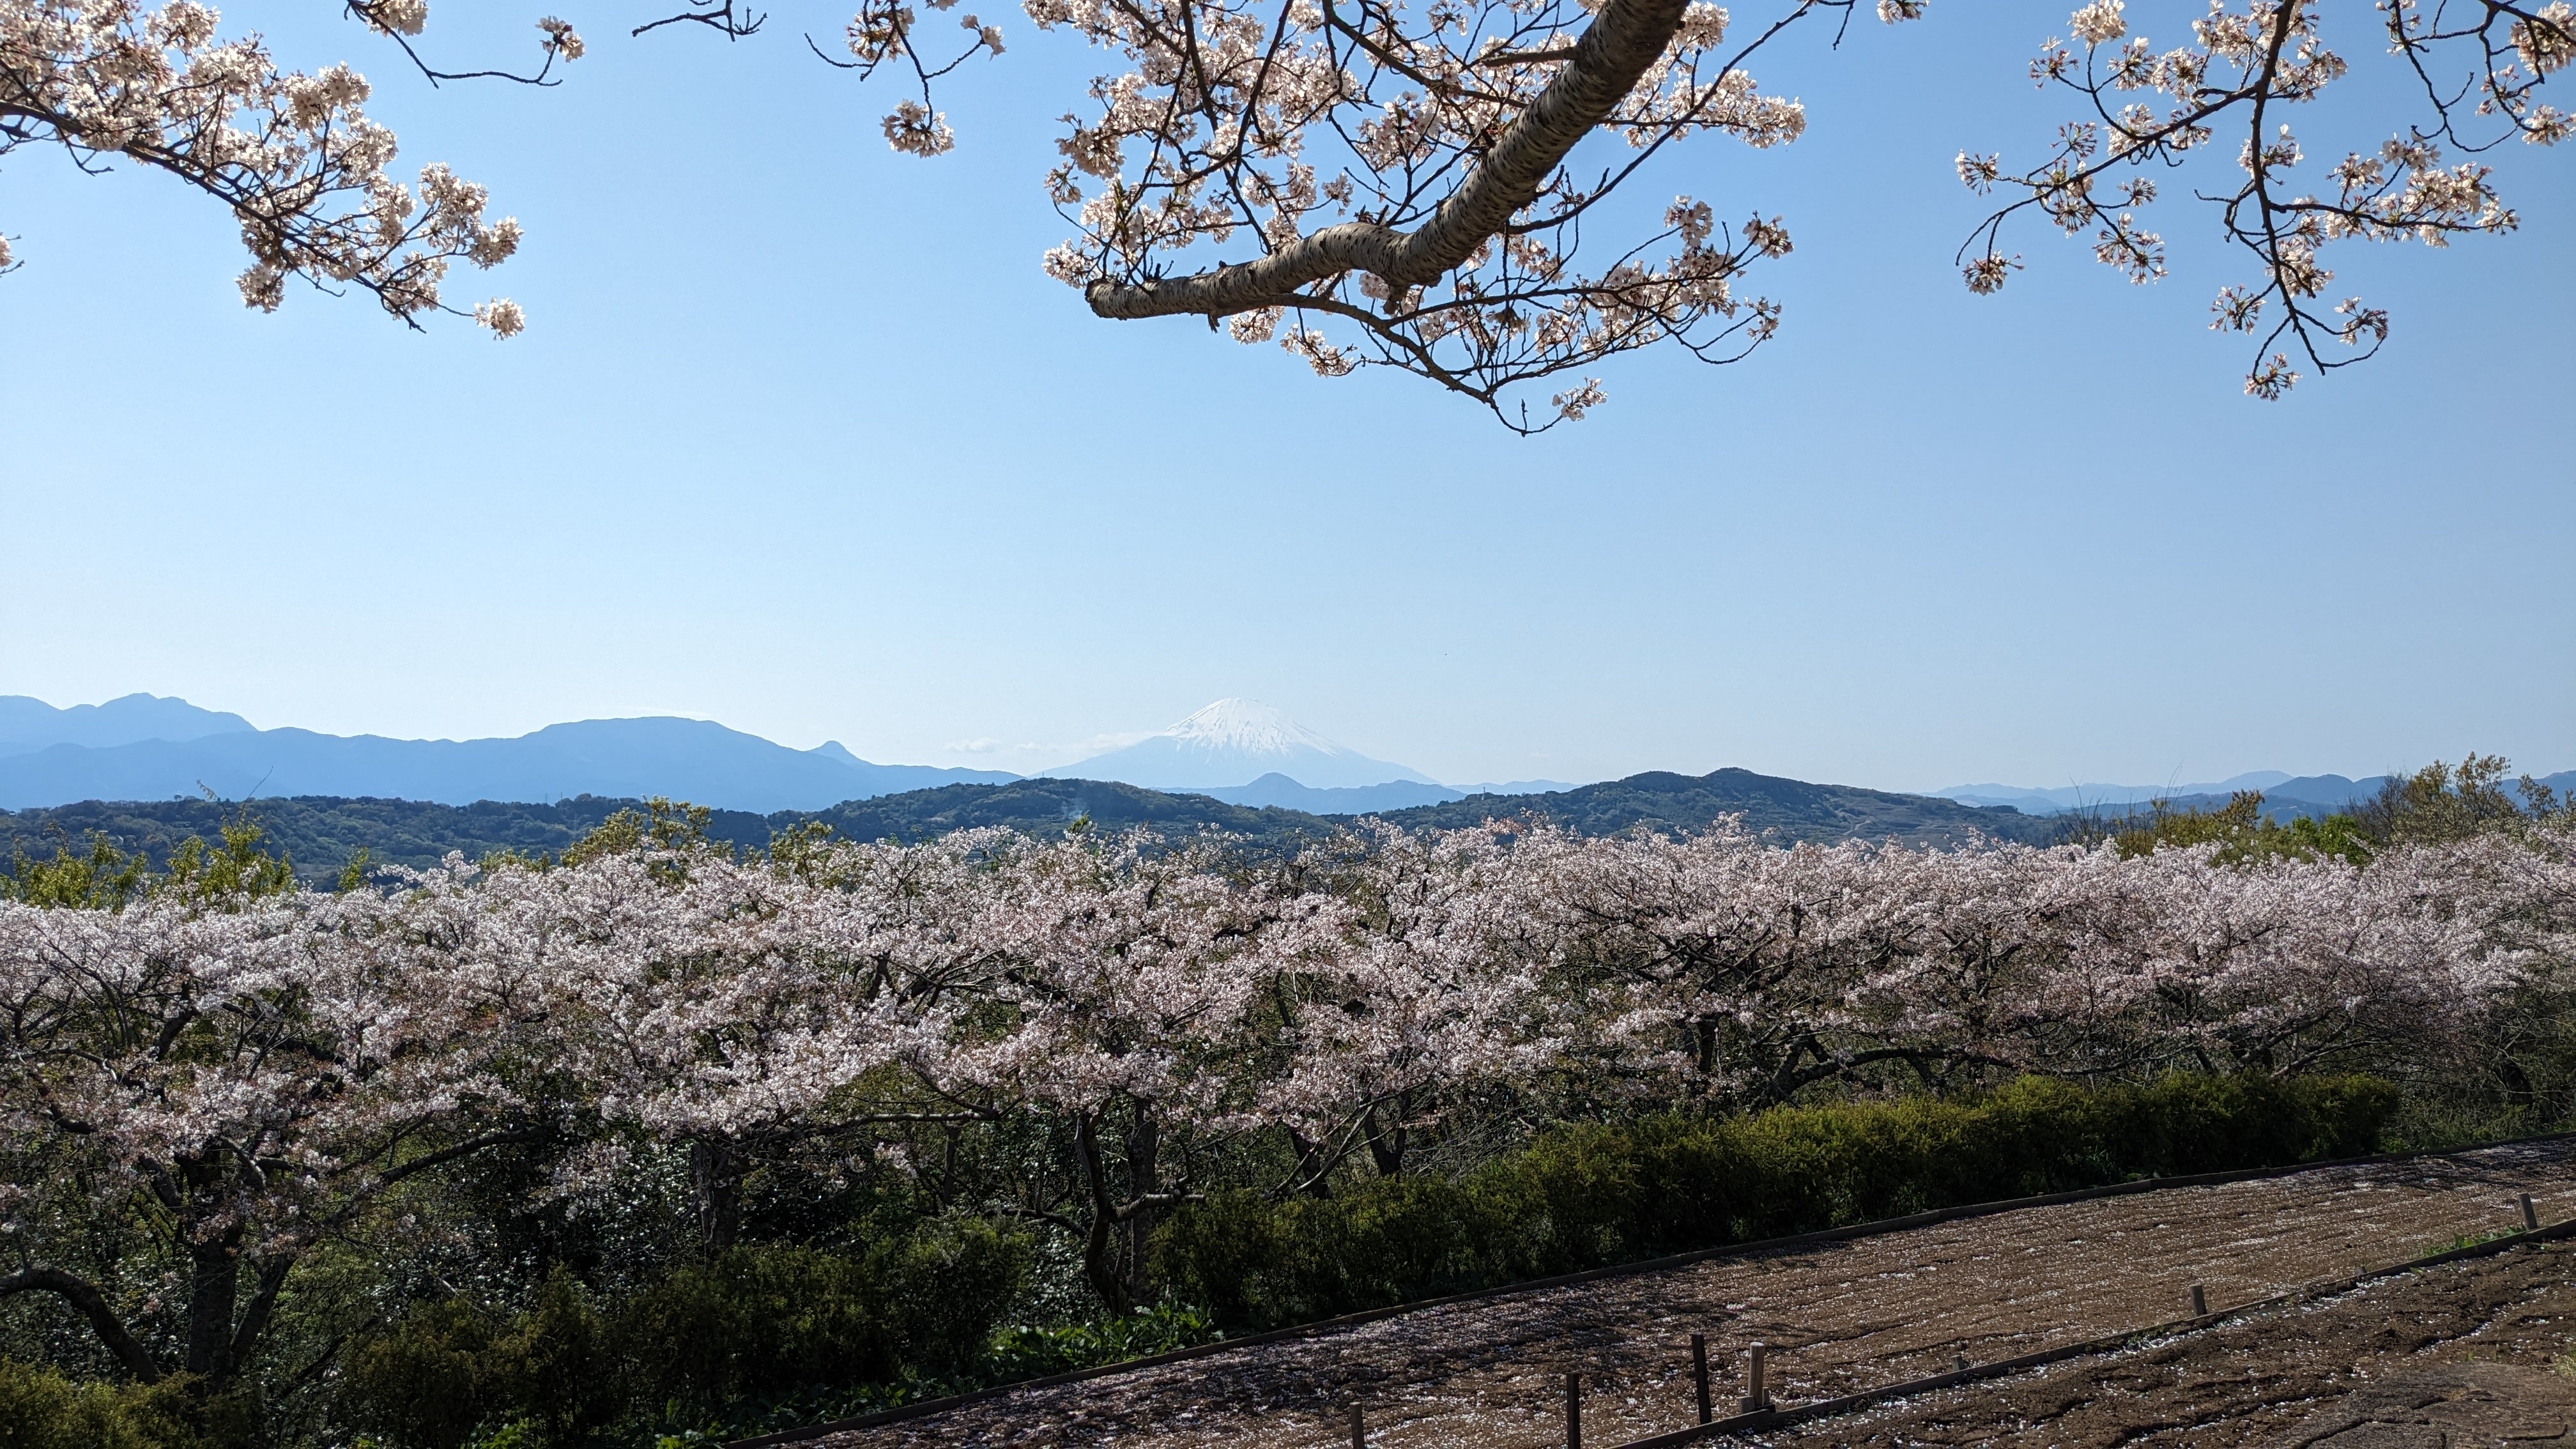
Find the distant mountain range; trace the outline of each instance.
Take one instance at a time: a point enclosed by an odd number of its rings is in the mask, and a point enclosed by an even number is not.
[[[2030,788],[1991,783],[1953,786],[1928,793],[1974,805],[2011,805],[2030,815],[2147,803],[2152,800],[2208,795],[2224,798],[2241,789],[2270,790],[2293,777],[2284,771],[2260,771],[2239,775],[2223,781],[2151,787],[2102,783],[2090,783],[2051,788]]]
[[[335,736],[297,729],[256,730],[240,719],[167,699],[134,695],[107,705],[60,710],[18,697],[0,698],[0,730],[18,732],[0,751],[0,808],[19,809],[83,800],[141,801],[212,793],[227,800],[289,796],[385,797],[459,805],[481,800],[551,800],[584,794],[689,798],[743,810],[819,809],[839,802],[951,783],[1008,781],[1017,777],[998,772],[870,763],[833,742],[802,752],[707,721],[662,717],[558,724],[515,738],[454,741]],[[135,737],[144,728],[167,728],[171,735]]]
[[[2158,801],[2175,810],[2223,808],[2239,791],[2259,791],[2263,797],[2263,815],[2278,820],[2332,815],[2369,800],[2379,794],[2388,777],[2372,776],[2356,779],[2330,774],[2295,777],[2275,770],[2240,775],[2223,781],[2158,787],[2088,784],[2043,790],[1990,784],[1959,786],[1932,792],[1937,796],[1979,806],[2009,806],[2035,816],[2098,812],[2113,815],[2126,814]],[[2576,769],[2536,778],[2538,782],[2564,794],[2576,785]]]
[[[1282,773],[1271,772],[1243,786],[1205,788],[1194,792],[1228,803],[1258,808],[1278,807],[1320,815],[1361,815],[1442,803],[1465,798],[1469,792],[1442,785],[1400,781],[1357,787],[1310,788]]]
[[[1731,768],[1696,777],[1656,772],[1589,786],[1542,780],[1453,788],[1408,767],[1363,756],[1253,700],[1221,699],[1148,738],[1026,781],[1005,772],[871,763],[835,742],[800,751],[708,721],[666,717],[578,721],[507,739],[405,740],[254,727],[241,716],[139,693],[100,704],[57,708],[34,699],[0,695],[0,811],[17,810],[20,834],[35,820],[143,841],[185,818],[205,799],[249,800],[311,842],[298,859],[381,840],[426,864],[447,849],[537,848],[566,831],[565,844],[626,801],[660,795],[725,811],[744,840],[763,840],[777,822],[822,818],[854,834],[913,836],[973,823],[1051,829],[1085,811],[1104,824],[1224,829],[1255,836],[1329,828],[1322,822],[1372,813],[1415,826],[1446,826],[1535,812],[1588,832],[1702,828],[1720,813],[1741,811],[1753,827],[1804,840],[1865,836],[1948,843],[1978,835],[2034,840],[2055,834],[2070,810],[2119,814],[2157,798],[2180,808],[2223,806],[2234,790],[2262,789],[2272,816],[2327,815],[2377,793],[2382,779],[2258,772],[2214,782],[2158,787],[2090,784],[2044,789],[1994,784],[1964,785],[1922,796],[1796,781]],[[2561,791],[2576,787],[2574,770],[2547,777]],[[137,802],[189,803],[175,812]]]
[[[958,783],[1000,784],[1020,778],[1007,772],[872,763],[834,741],[802,752],[707,721],[665,717],[585,721],[555,725],[515,738],[456,741],[337,736],[290,728],[260,730],[238,715],[202,709],[179,699],[137,694],[102,705],[61,709],[25,697],[0,697],[0,810],[39,807],[79,800],[140,801],[182,796],[388,798],[447,804],[665,795],[763,815]],[[1365,812],[1459,799],[1469,792],[1440,784],[1410,767],[1369,759],[1252,700],[1218,700],[1144,741],[1048,774],[1169,789],[1206,790],[1228,803],[1329,813]],[[1556,781],[1486,787],[1503,794],[1563,787]]]
[[[202,709],[183,700],[138,693],[99,704],[59,708],[24,696],[0,696],[0,756],[27,752],[58,744],[106,747],[153,740],[186,741],[216,734],[251,731],[254,727],[239,715]]]

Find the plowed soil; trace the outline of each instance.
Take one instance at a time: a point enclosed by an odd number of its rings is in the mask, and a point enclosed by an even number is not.
[[[2576,1382],[2551,1369],[2576,1329],[2576,1250],[2552,1244],[2383,1280],[2336,1299],[2250,1315],[2242,1321],[2116,1354],[2075,1360],[2012,1379],[1972,1385],[1740,1442],[1801,1449],[1852,1446],[2256,1445],[2327,1449],[2459,1449],[2468,1446],[2567,1442],[2576,1426]]]
[[[1696,1416],[1686,1338],[1709,1336],[1721,1414],[1732,1410],[1744,1344],[1770,1344],[1773,1395],[1787,1402],[1829,1398],[2045,1348],[2170,1321],[2189,1313],[2188,1286],[2202,1283],[2213,1309],[2356,1274],[2519,1225],[2517,1194],[2533,1194],[2545,1222],[2576,1215],[2576,1143],[2549,1143],[2022,1210],[1841,1243],[1713,1259],[1688,1266],[1431,1308],[1355,1327],[1000,1397],[937,1415],[818,1440],[825,1449],[975,1444],[1322,1449],[1348,1443],[1347,1406],[1362,1405],[1373,1449],[1538,1449],[1564,1443],[1563,1374],[1584,1374],[1584,1443],[1603,1447],[1689,1424]],[[2164,1433],[2198,1444],[2257,1441],[2201,1437],[2198,1403],[2267,1414],[2274,1443],[2329,1370],[2357,1375],[2358,1347],[2336,1343],[2272,1399],[2195,1394],[2202,1369],[2173,1369],[2169,1387],[2151,1393],[2140,1378],[2101,1400],[2153,1404],[2130,1421],[2081,1393],[2050,1415],[2039,1402],[2004,1408],[1993,1384],[1788,1434],[1780,1444],[1863,1442],[2113,1444]],[[2336,1439],[2334,1449],[2445,1443],[2437,1426],[2354,1423],[2388,1439]],[[2098,1358],[2006,1384],[2065,1396]],[[2291,1375],[2246,1338],[2243,1359],[2208,1374]],[[2568,1345],[2535,1328],[2520,1358],[2542,1363]],[[2176,1341],[2179,1365],[2238,1329]],[[2426,1403],[2493,1390],[2447,1380]],[[2520,1252],[2508,1261],[2551,1264],[2565,1278],[2566,1255]],[[2443,1269],[2461,1283],[2486,1283],[2491,1273]],[[2467,1342],[2484,1324],[2473,1324],[2435,1343]],[[2298,1321],[2342,1322],[2320,1307]]]

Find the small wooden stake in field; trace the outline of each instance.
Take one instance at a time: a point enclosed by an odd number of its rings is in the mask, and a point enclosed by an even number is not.
[[[1693,1334],[1690,1340],[1693,1364],[1699,1422],[1705,1424],[1714,1422],[1711,1382],[1705,1335]]]
[[[1565,1377],[1566,1449],[1581,1449],[1580,1388],[1580,1372],[1569,1371]]]
[[[1749,1346],[1747,1392],[1741,1403],[1741,1412],[1756,1413],[1768,1410],[1771,1405],[1765,1382],[1765,1365],[1767,1345],[1757,1342]]]
[[[2524,1224],[2526,1230],[2537,1230],[2540,1225],[2532,1195],[2523,1194],[2518,1198]]]
[[[1366,1449],[1366,1434],[1362,1406],[1356,1401],[1349,1406],[1348,1421],[1350,1441],[1352,1449]]]
[[[2196,1318],[2205,1316],[2209,1313],[2204,1286],[2200,1284],[2192,1284],[2189,1291],[2192,1316]]]

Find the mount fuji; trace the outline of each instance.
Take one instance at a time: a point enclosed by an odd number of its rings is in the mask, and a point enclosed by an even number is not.
[[[1269,775],[1280,775],[1311,790],[1347,789],[1398,782],[1437,787],[1439,783],[1408,767],[1368,758],[1293,721],[1277,709],[1253,700],[1230,698],[1217,701],[1137,743],[1041,773],[1047,776],[1117,781],[1162,790],[1200,791],[1244,786]]]

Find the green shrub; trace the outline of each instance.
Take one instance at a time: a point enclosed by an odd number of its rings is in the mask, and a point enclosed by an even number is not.
[[[968,1372],[984,1359],[997,1327],[1017,1306],[1030,1268],[1030,1246],[1024,1238],[1004,1234],[984,1221],[940,1219],[924,1223],[908,1235],[882,1243],[870,1252],[869,1266],[883,1284],[906,1364],[933,1377]]]
[[[2394,1088],[2370,1078],[2175,1077],[2146,1086],[2088,1090],[2062,1082],[2027,1078],[1973,1102],[1913,1099],[1788,1108],[1724,1120],[1661,1115],[1628,1125],[1579,1125],[1550,1130],[1526,1148],[1461,1178],[1411,1177],[1373,1180],[1325,1199],[1268,1200],[1246,1193],[1216,1194],[1175,1214],[1156,1238],[1157,1265],[1165,1280],[1229,1329],[1264,1328],[1659,1255],[1892,1217],[1946,1206],[2079,1188],[2137,1178],[2281,1165],[2371,1152],[2397,1104]]]
[[[414,1305],[389,1331],[358,1342],[346,1356],[344,1373],[354,1420],[361,1427],[382,1436],[392,1449],[460,1449],[493,1406],[492,1371],[486,1360],[494,1334],[485,1317],[461,1297]]]
[[[72,1382],[53,1369],[32,1367],[0,1358],[0,1449],[197,1449],[204,1442],[189,1424],[188,1381],[178,1377],[150,1387]]]
[[[391,1449],[458,1449],[497,1433],[533,1434],[547,1443],[571,1443],[613,1421],[622,1410],[620,1367],[610,1350],[608,1327],[579,1282],[559,1268],[545,1280],[527,1311],[507,1317],[492,1316],[460,1296],[416,1304],[391,1330],[356,1343],[346,1359],[344,1400],[356,1425],[378,1436]]]
[[[524,1312],[492,1315],[459,1298],[416,1305],[391,1329],[353,1346],[345,1373],[352,1420],[392,1449],[570,1446],[665,1424],[725,1421],[810,1392],[933,1380],[979,1366],[1026,1275],[1027,1246],[981,1222],[930,1220],[851,1255],[789,1245],[739,1246],[690,1264],[621,1302],[601,1305],[567,1272],[553,1273]]]
[[[491,1397],[508,1435],[539,1431],[543,1443],[569,1445],[619,1419],[627,1404],[622,1366],[614,1350],[615,1331],[586,1288],[560,1266],[549,1274],[531,1307],[513,1320],[506,1332],[496,1335],[485,1358]]]
[[[859,1258],[792,1246],[738,1247],[681,1270],[625,1307],[618,1322],[625,1355],[648,1384],[691,1405],[710,1405],[821,1384],[884,1382],[910,1371],[934,1376],[960,1370],[979,1358],[1026,1272],[1024,1247],[980,1222],[934,1222],[902,1238],[877,1243]]]
[[[994,1334],[983,1366],[985,1376],[996,1382],[1013,1382],[1118,1363],[1194,1346],[1218,1338],[1213,1322],[1202,1311],[1163,1303],[1150,1310],[1094,1323],[1011,1327]]]
[[[897,1338],[886,1320],[886,1302],[861,1261],[793,1246],[732,1248],[703,1263],[687,1265],[628,1305],[620,1315],[619,1330],[627,1355],[644,1382],[692,1404],[708,1404],[842,1377],[863,1381],[890,1378],[900,1365]]]

